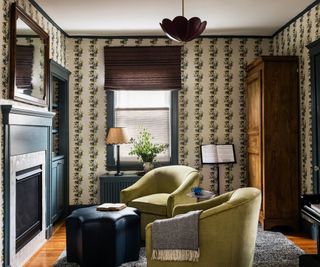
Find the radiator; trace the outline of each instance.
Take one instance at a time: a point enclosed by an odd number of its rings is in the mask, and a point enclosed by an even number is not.
[[[135,175],[111,176],[113,175],[104,175],[100,177],[100,202],[103,203],[119,203],[120,201],[120,194],[121,190],[126,188],[135,183],[140,177]]]

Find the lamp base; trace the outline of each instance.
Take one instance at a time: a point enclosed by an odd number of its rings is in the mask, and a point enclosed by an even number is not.
[[[122,172],[118,172],[114,175],[117,176],[123,176],[125,174]]]

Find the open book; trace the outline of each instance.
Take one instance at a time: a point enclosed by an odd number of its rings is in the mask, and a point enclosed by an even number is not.
[[[104,203],[102,204],[98,206],[97,206],[96,210],[99,211],[118,211],[123,209],[127,207],[126,204],[122,203]]]
[[[233,145],[225,144],[218,145],[212,144],[201,145],[201,158],[202,164],[209,164],[230,163],[234,163],[236,162],[235,158],[234,147]]]

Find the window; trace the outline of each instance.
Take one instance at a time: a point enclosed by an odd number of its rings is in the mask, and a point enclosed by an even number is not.
[[[107,92],[108,96],[108,127],[126,127],[130,138],[137,138],[140,130],[143,127],[149,130],[154,138],[153,142],[160,144],[169,144],[168,149],[157,157],[157,164],[162,165],[177,164],[177,157],[178,153],[177,142],[177,133],[178,129],[177,114],[177,91],[140,91],[136,90],[130,91],[126,90],[122,91]],[[120,148],[120,159],[122,169],[138,169],[143,166],[137,159],[137,157],[129,155],[132,144],[122,144]],[[107,161],[108,169],[112,170],[115,168],[116,156],[115,146],[108,146]]]
[[[155,46],[147,47],[143,46],[127,47],[110,47],[106,46],[104,49],[105,69],[105,83],[104,87],[107,92],[107,119],[108,127],[127,127],[130,136],[136,138],[139,132],[139,128],[143,127],[149,130],[154,138],[153,141],[160,144],[169,144],[168,149],[157,158],[158,164],[168,165],[169,164],[177,164],[178,158],[178,92],[181,88],[181,46]],[[130,149],[130,145],[121,145],[120,152],[120,156],[121,166],[123,170],[142,168],[142,164],[138,161],[136,157],[128,155]],[[115,169],[115,151],[113,146],[107,146],[107,166],[109,170]]]

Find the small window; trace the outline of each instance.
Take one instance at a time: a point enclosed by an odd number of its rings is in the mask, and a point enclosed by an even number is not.
[[[142,128],[146,128],[151,134],[153,138],[153,142],[157,144],[168,144],[169,146],[164,152],[158,155],[157,160],[160,162],[170,162],[170,128],[170,91],[116,91],[114,99],[115,106],[114,111],[114,127],[126,127],[130,138],[136,139]],[[120,151],[120,158],[121,162],[137,162],[137,156],[129,155],[132,145],[130,144],[122,144]]]
[[[126,127],[130,138],[136,139],[141,129],[145,128],[149,130],[153,138],[153,142],[159,144],[169,144],[168,148],[162,153],[157,156],[156,161],[157,165],[177,164],[177,123],[176,119],[177,107],[177,91],[150,91],[127,90],[121,91],[108,92],[108,127]],[[120,147],[120,155],[121,167],[123,170],[130,169],[139,169],[143,166],[136,156],[129,155],[132,145],[130,144],[122,144]],[[107,162],[108,170],[113,170],[116,160],[116,148],[108,145]]]

